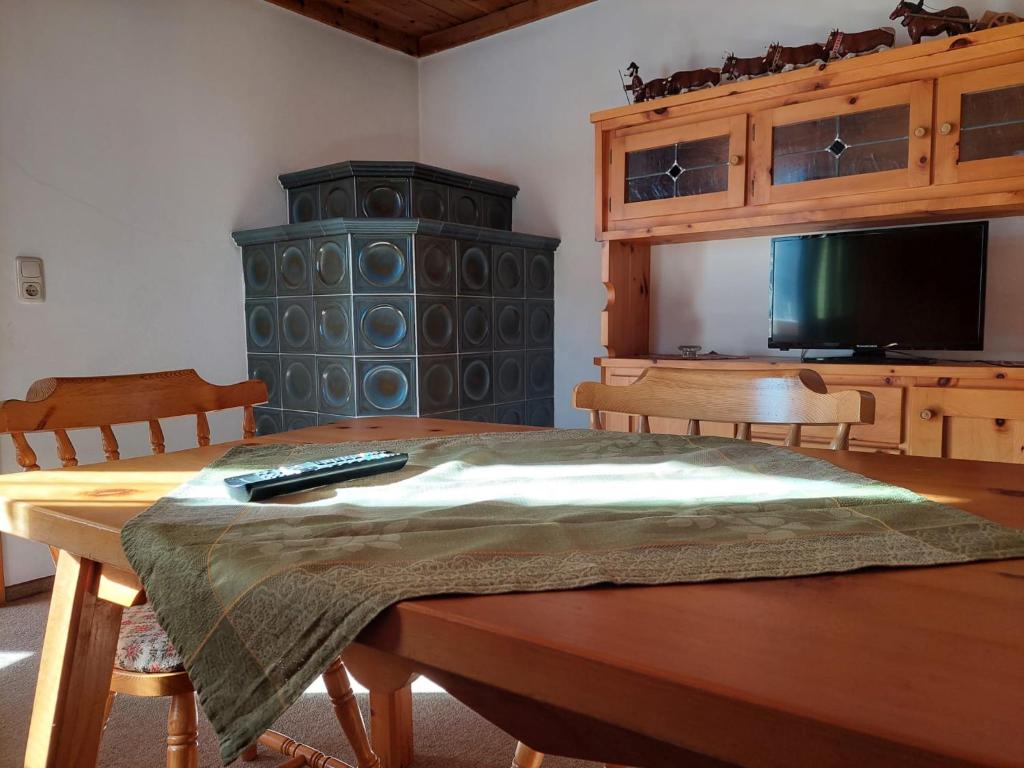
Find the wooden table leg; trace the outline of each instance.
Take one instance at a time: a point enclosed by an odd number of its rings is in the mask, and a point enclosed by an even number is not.
[[[411,765],[413,757],[412,698],[411,684],[392,691],[375,691],[370,688],[371,740],[374,751],[381,760],[383,768],[407,768]]]
[[[59,557],[42,652],[24,764],[26,768],[67,768],[95,766],[98,753],[123,607],[98,599],[100,564],[62,551]]]
[[[409,768],[413,759],[412,697],[411,682],[418,675],[402,660],[372,648],[357,643],[348,647],[341,658],[350,674],[368,689],[370,701],[370,738],[373,750],[381,762],[382,768]]]

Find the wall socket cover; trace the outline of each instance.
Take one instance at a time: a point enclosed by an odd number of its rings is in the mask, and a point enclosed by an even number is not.
[[[15,261],[18,297],[22,302],[31,303],[43,303],[45,296],[42,259],[38,257],[25,256],[18,256]]]

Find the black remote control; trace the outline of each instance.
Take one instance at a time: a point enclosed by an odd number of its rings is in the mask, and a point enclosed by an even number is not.
[[[279,495],[298,492],[312,488],[401,469],[408,462],[408,454],[379,450],[280,467],[227,478],[224,481],[232,498],[243,502],[260,501]]]

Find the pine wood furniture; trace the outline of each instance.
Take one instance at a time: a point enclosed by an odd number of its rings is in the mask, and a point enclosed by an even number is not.
[[[594,113],[590,116],[596,132],[596,235],[606,243],[632,244],[644,252],[652,242],[681,242],[876,223],[1021,214],[1024,210],[1024,158],[1020,155],[1024,117],[1024,24],[1000,27],[863,56]],[[606,259],[624,259],[621,247],[606,247]]]
[[[759,370],[782,373],[810,369],[819,374],[830,390],[857,389],[874,395],[875,415],[873,423],[851,426],[849,447],[854,450],[1018,463],[1024,463],[1024,368],[986,364],[888,365],[801,362],[798,358],[770,357],[729,360],[684,359],[670,356],[597,357],[602,383],[620,386],[633,382],[648,368],[703,371],[711,373]],[[784,427],[769,425],[753,425],[752,439],[781,444],[786,436]],[[833,438],[830,430],[819,427],[804,428],[802,438],[809,447],[824,447]],[[685,434],[686,421],[652,417],[652,431]],[[610,412],[603,419],[606,429],[628,430],[637,428],[629,416]],[[731,427],[709,424],[703,433],[732,436]]]
[[[1024,401],[1024,369],[962,364],[927,366],[803,364],[796,360],[684,361],[652,357],[651,340],[651,245],[885,224],[1024,214],[1024,24],[1015,24],[745,81],[591,114],[595,135],[595,234],[602,243],[602,278],[609,299],[601,317],[601,340],[608,354],[598,360],[604,384],[626,384],[650,366],[745,370],[769,364],[783,369],[812,368],[831,386],[863,389],[877,396],[876,423],[852,429],[853,448],[934,455],[936,443],[921,440],[936,427],[923,424],[909,402],[923,396],[915,387],[969,389],[973,417],[960,413],[945,416],[941,455],[949,457],[1024,462],[1024,420],[985,409],[994,389],[1001,403]],[[777,430],[762,427],[754,439],[782,440]],[[626,416],[608,418],[608,429],[628,429]],[[807,438],[820,443],[823,434],[809,429]],[[659,432],[686,428],[663,422]]]
[[[1018,726],[1024,700],[1024,560],[793,579],[419,600],[400,603],[382,614],[344,655],[347,668],[371,691],[373,743],[386,768],[408,767],[412,757],[409,680],[421,672],[518,738],[549,753],[661,768],[689,765],[889,766],[1008,766],[1024,762],[1024,734]],[[119,531],[125,521],[223,453],[229,445],[213,445],[193,450],[69,470],[8,475],[0,479],[0,529],[65,549],[44,650],[27,766],[93,765],[105,698],[89,680],[109,676],[113,650],[108,635],[137,588],[120,546]],[[1024,528],[1024,476],[1006,464],[799,449],[855,472],[904,486],[1004,524]],[[383,418],[343,422],[246,442],[313,442],[405,438],[502,429],[494,425],[427,419]],[[68,759],[67,745],[81,749],[78,762]]]
[[[8,400],[0,404],[0,434],[9,433],[15,443],[18,463],[27,471],[40,471],[35,454],[24,434],[32,432],[53,432],[63,468],[79,466],[75,450],[67,431],[86,428],[99,429],[106,461],[119,462],[120,451],[112,426],[141,422],[148,423],[152,454],[164,454],[165,448],[160,419],[182,416],[195,416],[197,444],[202,448],[211,444],[207,412],[242,407],[244,437],[254,437],[253,406],[267,401],[267,389],[262,381],[246,381],[224,387],[203,380],[193,369],[130,375],[42,379],[31,384],[26,400]],[[171,671],[134,671],[114,666],[112,671],[91,670],[81,685],[94,685],[106,695],[102,722],[107,720],[116,694],[150,697],[169,697],[166,761],[168,768],[194,768],[198,763],[198,715],[195,692],[186,673],[180,667]],[[379,761],[372,751],[343,665],[339,659],[324,672],[323,678],[340,724],[357,754],[359,768],[379,768]],[[82,578],[92,578],[79,560],[56,548],[53,552],[58,564],[50,620],[69,629],[75,620],[74,609],[59,591],[83,589]],[[309,765],[318,768],[347,768],[347,764],[270,730],[259,739],[270,748],[295,758],[294,766]],[[117,590],[127,607],[145,603],[144,592],[119,582],[109,588]],[[104,648],[117,641],[123,626],[108,624],[90,642]],[[52,737],[50,733],[34,724],[29,744]],[[108,603],[95,605],[96,610],[120,617],[121,609]],[[77,761],[83,754],[74,746],[68,744],[70,760]],[[98,733],[95,744],[89,739],[86,755],[98,748]],[[246,759],[256,759],[255,744],[245,754]],[[37,701],[36,706],[44,711],[54,703]]]
[[[835,426],[835,433],[829,448],[836,450],[848,450],[851,425],[873,423],[875,402],[872,393],[850,390],[829,393],[820,375],[809,369],[789,371],[713,371],[694,369],[670,369],[648,368],[634,383],[619,387],[587,381],[576,386],[573,395],[573,407],[589,410],[592,429],[604,429],[602,413],[609,412],[635,416],[636,432],[651,432],[651,417],[686,420],[688,435],[700,435],[702,421],[731,425],[734,437],[750,441],[752,425],[770,424],[787,426],[784,446],[800,446],[802,426]]]
[[[579,383],[573,391],[573,407],[589,411],[591,429],[604,429],[605,414],[625,414],[636,432],[651,433],[651,417],[660,417],[686,423],[686,435],[701,435],[704,422],[727,425],[736,439],[750,440],[753,424],[786,425],[785,446],[800,446],[802,427],[829,426],[834,428],[831,450],[848,450],[851,425],[872,424],[874,417],[874,397],[870,393],[851,390],[829,393],[821,377],[812,370],[776,371],[713,371],[694,369],[647,368],[635,382],[622,387],[592,382]],[[539,768],[544,756],[521,742],[516,749],[511,768]],[[605,768],[617,768],[610,763]]]

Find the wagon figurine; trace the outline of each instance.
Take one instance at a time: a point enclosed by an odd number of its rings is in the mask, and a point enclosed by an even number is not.
[[[974,22],[974,31],[992,28],[1020,22],[1024,20],[1024,18],[1014,13],[1008,12],[1002,12],[986,11],[979,19]]]
[[[950,36],[1021,22],[1022,18],[1015,13],[986,11],[979,19],[971,19],[966,9],[961,6],[955,6],[935,11],[925,11],[923,0],[916,3],[901,0],[890,16],[891,21],[902,17],[902,25],[906,28],[913,44],[918,44],[924,36],[938,36],[944,32]]]

